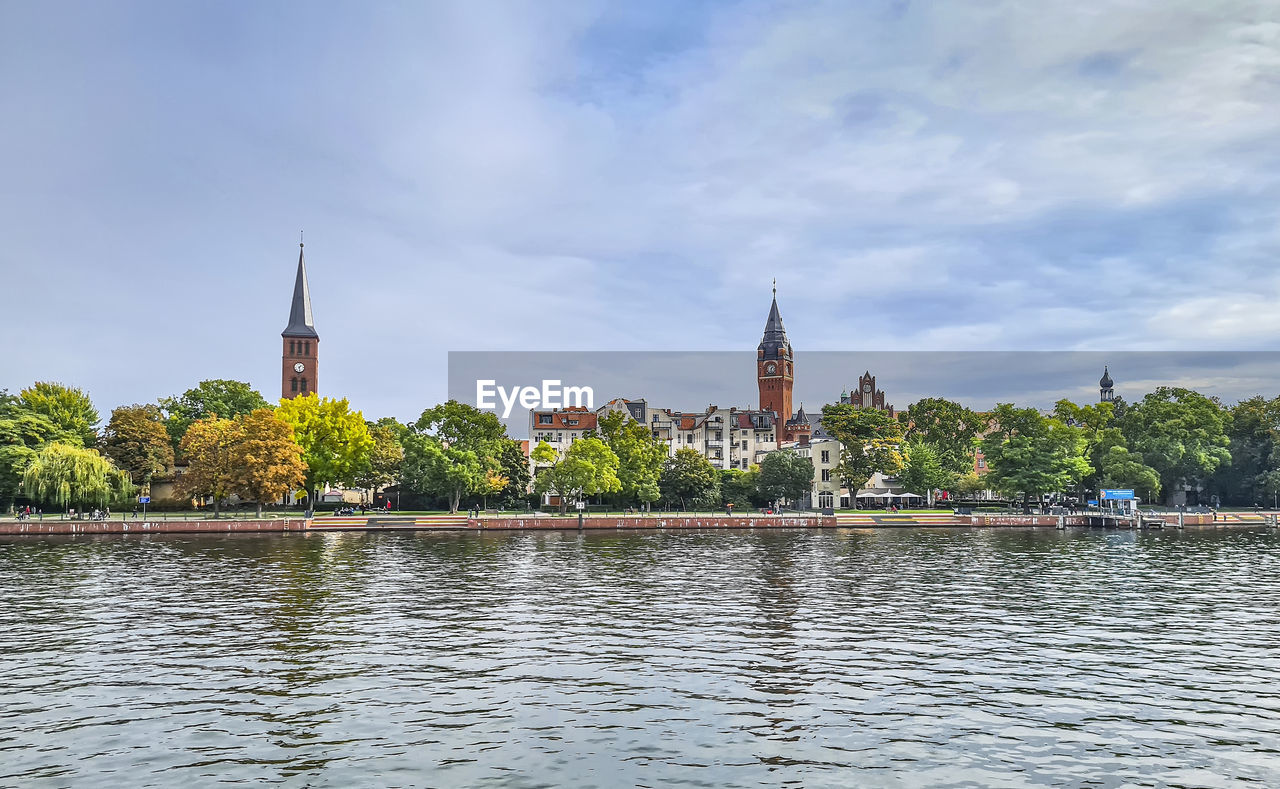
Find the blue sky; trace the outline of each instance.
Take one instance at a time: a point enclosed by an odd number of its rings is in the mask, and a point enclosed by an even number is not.
[[[101,409],[176,393],[209,376],[246,379],[273,396],[300,230],[305,228],[316,322],[322,337],[321,388],[374,415],[410,416],[445,396],[448,350],[729,350],[755,347],[766,315],[772,277],[794,347],[807,350],[1148,350],[1280,348],[1280,4],[1196,2],[658,3],[84,3],[0,1],[0,234],[5,306],[0,388],[51,378],[89,388]]]

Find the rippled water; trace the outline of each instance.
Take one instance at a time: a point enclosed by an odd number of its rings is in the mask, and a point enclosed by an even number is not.
[[[1280,536],[1262,531],[1110,532],[905,530],[606,534],[438,534],[91,538],[0,543],[0,785],[189,786],[235,781],[303,786],[1173,786],[1280,785]]]

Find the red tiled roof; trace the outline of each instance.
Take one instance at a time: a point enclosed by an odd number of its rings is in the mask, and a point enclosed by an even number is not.
[[[578,430],[595,429],[597,425],[597,415],[582,407],[572,407],[552,412],[536,412],[533,426],[535,430],[547,429],[570,430]],[[543,422],[542,417],[550,414],[552,418],[550,423]],[[576,421],[578,424],[567,424],[570,419]]]

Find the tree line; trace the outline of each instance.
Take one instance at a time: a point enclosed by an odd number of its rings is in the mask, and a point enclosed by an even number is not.
[[[619,412],[602,415],[596,427],[562,453],[541,442],[528,457],[494,414],[454,401],[430,407],[411,423],[387,417],[369,422],[345,400],[306,395],[271,405],[245,382],[210,379],[172,398],[115,408],[104,426],[88,394],[75,387],[40,381],[14,395],[0,390],[0,507],[11,509],[15,502],[82,508],[125,504],[157,480],[172,478],[181,495],[221,507],[230,497],[264,506],[298,493],[314,503],[325,484],[379,492],[394,485],[414,508],[523,507],[550,493],[562,502],[590,501],[619,507],[709,509],[732,505],[740,510],[802,500],[811,490],[814,472],[810,459],[794,451],[771,452],[749,469],[720,470],[693,448],[673,453],[649,429]],[[1006,403],[981,413],[946,399],[926,397],[896,415],[846,404],[824,406],[821,426],[842,444],[836,474],[841,484],[855,491],[879,471],[921,496],[944,490],[961,497],[986,489],[1027,502],[1054,494],[1087,498],[1103,487],[1133,488],[1145,501],[1158,501],[1190,489],[1190,500],[1234,505],[1273,504],[1280,493],[1280,398],[1252,397],[1230,406],[1188,388],[1162,387],[1131,404],[1118,400],[1081,406],[1063,399],[1050,412]],[[978,451],[986,467],[974,468]]]

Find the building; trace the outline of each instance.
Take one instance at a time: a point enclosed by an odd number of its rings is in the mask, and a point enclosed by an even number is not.
[[[775,431],[776,447],[785,442],[808,440],[812,426],[802,413],[797,414],[792,411],[794,380],[794,355],[781,317],[776,298],[776,283],[775,279],[772,302],[761,341],[757,350],[757,375],[759,411],[772,413],[776,422],[780,423],[780,429]]]
[[[810,458],[814,468],[814,474],[811,493],[806,501],[798,502],[799,506],[806,508],[816,507],[822,509],[849,506],[847,493],[843,493],[841,483],[836,471],[841,459],[842,445],[822,427],[820,421],[814,427],[807,443],[795,446],[794,450],[801,456]]]
[[[319,337],[314,325],[302,244],[301,244],[288,324],[283,331],[281,397],[287,399],[318,390],[318,351]]]
[[[1104,372],[1099,382],[1100,394],[1100,402],[1115,402],[1114,382],[1109,374],[1109,367],[1104,364]]]
[[[875,376],[866,371],[859,379],[857,385],[852,392],[842,392],[840,400],[841,404],[850,404],[864,408],[872,408],[887,412],[890,417],[896,416],[896,412],[893,406],[886,403],[886,397],[884,391],[877,388]]]

